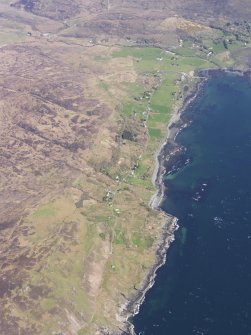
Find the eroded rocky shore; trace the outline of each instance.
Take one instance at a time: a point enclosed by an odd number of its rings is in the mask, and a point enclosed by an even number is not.
[[[155,262],[148,272],[144,280],[140,289],[135,290],[135,291],[127,302],[120,307],[120,310],[116,317],[119,321],[125,324],[125,328],[121,331],[120,335],[127,335],[125,334],[135,335],[134,327],[130,321],[130,318],[139,313],[140,307],[144,301],[146,293],[154,284],[158,269],[165,264],[167,256],[167,252],[171,244],[175,239],[175,232],[179,227],[177,218],[163,211],[160,207],[164,197],[165,188],[163,179],[165,175],[175,159],[176,154],[183,150],[175,142],[176,135],[188,124],[184,124],[181,118],[182,113],[197,96],[200,92],[203,85],[208,76],[203,73],[193,87],[191,87],[190,92],[183,101],[182,105],[175,108],[171,119],[167,128],[167,135],[165,140],[156,153],[155,158],[155,170],[151,180],[156,187],[156,192],[151,199],[149,203],[149,207],[155,210],[163,212],[162,236],[156,247],[156,258]],[[103,334],[111,334],[104,331]]]

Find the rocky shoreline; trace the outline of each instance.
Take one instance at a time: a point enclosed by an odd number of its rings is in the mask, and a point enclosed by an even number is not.
[[[138,313],[141,305],[144,301],[146,293],[154,284],[156,275],[158,269],[165,264],[167,251],[174,239],[174,233],[179,228],[178,223],[178,218],[175,217],[161,210],[160,206],[164,196],[165,187],[164,184],[163,179],[166,172],[166,165],[171,156],[175,154],[179,150],[175,144],[175,139],[177,135],[185,126],[181,124],[180,119],[181,115],[190,103],[197,97],[206,78],[207,77],[200,79],[192,89],[189,95],[184,100],[181,108],[176,108],[168,125],[166,139],[160,147],[155,156],[155,169],[151,180],[156,187],[156,192],[151,199],[148,206],[155,210],[162,211],[164,217],[162,229],[162,236],[156,248],[156,261],[148,272],[148,273],[142,284],[142,287],[135,292],[126,303],[121,306],[119,312],[116,316],[117,320],[118,320],[125,324],[125,329],[120,331],[120,335],[135,335],[134,326],[130,323],[129,319]]]
[[[174,240],[174,233],[179,227],[177,218],[161,210],[160,206],[164,198],[165,186],[163,180],[168,168],[167,167],[168,163],[181,149],[175,142],[176,137],[183,128],[187,126],[181,119],[181,115],[200,93],[205,81],[209,79],[212,74],[221,71],[233,72],[242,75],[251,75],[249,73],[233,69],[218,69],[214,70],[210,69],[206,69],[198,72],[198,77],[199,79],[191,89],[190,93],[183,101],[181,108],[176,108],[168,125],[166,138],[158,150],[155,155],[155,169],[151,180],[156,187],[156,192],[151,199],[149,203],[149,207],[155,210],[162,211],[164,218],[162,228],[162,236],[156,248],[156,261],[150,269],[142,284],[142,287],[135,292],[126,303],[121,306],[119,312],[115,317],[124,325],[124,329],[117,334],[106,332],[105,331],[101,334],[108,335],[135,335],[134,326],[130,323],[129,319],[138,313],[141,305],[144,301],[147,291],[154,285],[156,274],[158,269],[165,264],[167,251],[170,245]]]
[[[154,284],[157,272],[158,269],[165,264],[167,251],[170,245],[175,239],[174,235],[176,230],[179,228],[177,218],[163,211],[160,207],[164,197],[165,187],[163,179],[168,169],[168,164],[182,148],[177,145],[175,141],[176,137],[181,130],[187,126],[181,118],[182,114],[198,95],[201,91],[205,82],[215,73],[222,71],[230,72],[242,75],[250,75],[250,71],[242,71],[235,69],[206,69],[198,71],[197,76],[198,80],[195,85],[191,88],[190,92],[183,101],[181,107],[175,107],[172,117],[167,127],[167,132],[165,140],[155,154],[155,169],[151,180],[156,187],[156,192],[151,199],[149,203],[149,207],[162,212],[164,216],[162,228],[162,236],[156,248],[156,261],[149,270],[142,284],[141,288],[136,290],[131,296],[126,303],[120,306],[119,312],[116,316],[117,320],[123,324],[123,328],[117,333],[111,333],[107,330],[102,331],[102,335],[135,335],[134,327],[130,321],[130,318],[139,313],[140,306],[144,301],[146,293]]]

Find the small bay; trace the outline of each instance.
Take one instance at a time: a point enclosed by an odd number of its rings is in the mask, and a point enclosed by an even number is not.
[[[167,252],[167,262],[157,273],[156,281],[153,287],[147,294],[139,313],[133,318],[136,334],[153,335],[192,335],[196,334],[213,335],[251,335],[251,83],[249,78],[232,73],[220,72],[213,74],[205,84],[199,95],[182,115],[182,121],[190,125],[179,132],[175,141],[185,149],[184,165],[177,170],[165,176],[166,194],[162,206],[163,210],[177,217],[179,226],[175,240]]]

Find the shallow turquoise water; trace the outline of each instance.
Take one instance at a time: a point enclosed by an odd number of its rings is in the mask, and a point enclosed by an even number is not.
[[[166,176],[166,198],[162,206],[168,212],[178,217],[180,227],[175,240],[168,252],[166,265],[159,270],[155,285],[148,293],[139,313],[133,320],[137,334],[154,335],[191,335],[195,334],[214,335],[251,335],[251,84],[248,78],[222,72],[214,75],[205,85],[199,97],[188,107],[183,116],[184,121],[192,121],[191,125],[180,132],[176,141],[187,149],[186,155],[191,161],[177,172]]]

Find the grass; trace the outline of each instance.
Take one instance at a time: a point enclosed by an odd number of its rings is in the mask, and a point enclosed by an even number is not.
[[[138,160],[136,169],[134,170],[134,174],[128,177],[127,178],[127,183],[129,183],[131,185],[137,186],[141,186],[146,189],[149,190],[154,190],[154,187],[151,181],[151,175],[152,173],[151,168],[148,163],[148,160],[144,161],[139,161]]]
[[[149,128],[149,136],[153,138],[162,138],[163,135],[160,129],[158,128]]]
[[[52,207],[43,207],[41,208],[40,208],[35,211],[33,215],[35,218],[50,217],[55,216],[57,214],[58,210],[56,208]]]
[[[155,189],[150,179],[145,180],[140,177],[136,176],[131,176],[127,178],[128,185],[129,184],[135,186],[141,186],[147,190],[154,191]]]
[[[100,81],[99,85],[101,89],[105,90],[103,91],[108,91],[109,89],[109,85],[103,81]]]
[[[142,114],[146,109],[148,102],[147,95],[143,86],[137,83],[127,83],[122,85],[122,88],[127,92],[128,98],[127,100],[122,103],[121,111],[125,116],[129,117],[133,115],[138,114],[138,116],[142,116]]]
[[[86,183],[85,178],[83,175],[80,175],[73,183],[73,187],[75,187],[79,189],[84,189]]]
[[[131,57],[144,60],[151,60],[161,57],[162,50],[158,48],[139,48],[129,47],[126,47],[122,48],[118,51],[113,52],[112,56],[115,57]]]
[[[150,125],[150,121],[155,123],[158,122],[164,123],[167,124],[170,118],[170,114],[168,113],[164,114],[166,113],[151,113],[148,120],[148,125]]]
[[[154,93],[151,100],[151,108],[156,112],[170,112],[170,108],[174,99],[174,97],[177,88],[175,84],[174,84],[169,80],[165,80],[161,85]]]
[[[169,115],[171,111],[171,106],[172,102],[170,100],[174,98],[172,96],[172,98],[167,96],[167,92],[166,91],[166,95],[162,101],[159,101],[159,104],[155,103],[151,103],[151,107],[153,111],[153,114],[160,114]],[[166,102],[164,101],[165,99],[166,101]],[[157,100],[156,98],[155,100]]]
[[[213,52],[216,54],[223,52],[227,51],[226,50],[223,44],[223,41],[220,41],[216,43],[213,43]]]
[[[183,58],[181,62],[181,65],[190,65],[190,66],[198,68],[203,67],[209,66],[210,63],[205,59],[197,57],[191,57],[187,58]]]
[[[50,298],[44,298],[46,299],[41,299],[40,301],[40,305],[43,310],[48,311],[52,310],[56,305],[56,303],[54,299]]]
[[[157,74],[156,73],[160,68],[160,63],[155,60],[157,59],[152,59],[146,60],[144,59],[137,62],[135,62],[135,66],[137,70],[139,73],[143,73],[151,75]]]
[[[134,102],[128,102],[130,103],[125,103],[122,108],[122,113],[126,115],[127,116],[131,116],[135,114],[142,114],[145,110],[145,106],[142,104]]]
[[[139,162],[136,170],[136,175],[139,177],[143,177],[147,176],[149,177],[147,173],[149,171],[149,167],[148,165],[141,162]]]
[[[113,243],[118,244],[124,244],[125,242],[125,233],[123,231],[119,230],[115,230],[114,234]]]
[[[74,263],[69,261],[73,255],[71,253],[67,255],[60,252],[54,252],[54,254],[49,258],[48,262],[48,266],[43,272],[43,276],[49,279],[53,286],[53,291],[52,296],[53,300],[59,303],[61,299],[67,298],[69,302],[70,301],[74,301],[74,306],[78,309],[86,312],[89,304],[88,299],[85,292],[81,288],[81,282],[82,264],[81,260],[78,255],[75,255]],[[50,309],[52,304],[51,299],[44,302],[43,307],[48,309],[48,303]],[[78,293],[74,296],[74,300],[72,294],[72,287]]]
[[[152,238],[149,236],[142,235],[142,234],[138,232],[134,232],[132,235],[131,239],[134,246],[135,245],[137,247],[142,249],[149,248],[152,246],[153,242],[153,238]]]
[[[97,228],[95,224],[91,223],[89,223],[87,227],[87,229],[85,241],[84,247],[86,254],[88,254],[93,246],[95,241],[97,238]]]
[[[26,34],[22,33],[14,32],[0,32],[0,45],[3,44],[17,43],[21,43],[25,42],[28,38]]]
[[[144,91],[144,86],[142,84],[135,82],[124,82],[126,83],[122,83],[122,85],[123,89],[127,92],[130,98],[135,97],[142,96]]]
[[[101,62],[109,60],[109,58],[104,56],[98,55],[97,54],[94,58],[95,61]]]
[[[186,57],[191,57],[191,56],[193,57],[198,51],[196,49],[187,47],[179,47],[174,50],[174,52],[178,55]]]

